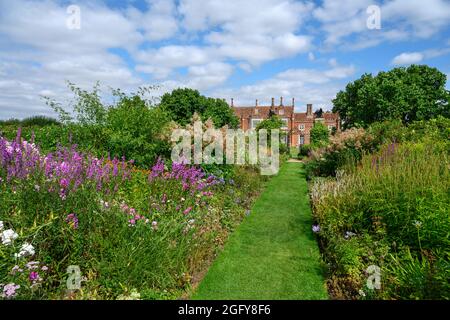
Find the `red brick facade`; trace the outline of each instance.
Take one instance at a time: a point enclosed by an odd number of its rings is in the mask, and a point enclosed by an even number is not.
[[[286,122],[286,127],[284,129],[287,133],[287,144],[290,146],[297,146],[310,143],[310,131],[315,122],[323,122],[328,127],[330,131],[334,128],[340,131],[340,119],[338,114],[329,112],[323,112],[321,119],[315,115],[311,104],[307,104],[307,112],[301,113],[294,112],[295,100],[292,98],[292,104],[288,106],[283,105],[283,98],[280,99],[280,104],[276,106],[272,97],[272,106],[259,106],[257,99],[255,106],[247,107],[241,107],[235,106],[232,98],[231,106],[240,120],[240,128],[245,131],[251,128],[256,128],[258,122],[268,118],[271,111]]]

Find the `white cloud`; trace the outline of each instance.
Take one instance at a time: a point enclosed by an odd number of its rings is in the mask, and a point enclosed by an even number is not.
[[[393,58],[391,62],[392,65],[408,65],[422,62],[424,60],[433,58],[448,54],[450,53],[450,48],[443,48],[441,49],[431,49],[420,52],[408,52],[402,53]]]
[[[143,30],[144,36],[146,40],[155,41],[169,38],[177,33],[178,29],[178,22],[176,18],[176,6],[173,0],[148,0],[149,10],[145,12],[140,11],[135,8],[128,8],[127,13],[129,20],[137,24],[139,28]]]
[[[407,65],[421,62],[424,58],[423,54],[419,52],[407,52],[401,54],[397,56],[392,60],[392,64],[395,65]]]
[[[129,91],[147,83],[162,84],[161,92],[178,87],[188,86],[196,88],[207,94],[234,95],[238,98],[265,99],[267,95],[294,95],[310,102],[326,105],[340,87],[343,80],[353,76],[356,68],[352,65],[343,66],[326,55],[327,50],[359,50],[389,42],[429,38],[450,25],[450,2],[442,0],[417,1],[393,0],[380,1],[366,0],[325,0],[317,4],[309,0],[207,0],[146,0],[146,11],[132,6],[135,1],[129,1],[119,7],[108,6],[109,2],[80,0],[75,3],[81,7],[81,30],[69,30],[66,26],[67,2],[23,0],[12,1],[0,0],[0,117],[25,116],[35,113],[49,114],[49,110],[40,99],[40,95],[52,96],[61,100],[69,97],[64,80],[69,80],[84,88],[90,88],[98,79],[106,86],[119,87]],[[237,89],[221,88],[228,84],[235,70],[242,70],[249,74],[249,79],[258,79],[259,73],[265,74],[265,63],[298,56],[295,67],[279,73],[269,79],[255,82]],[[443,48],[401,53],[391,61],[394,65],[416,63],[449,53],[450,38],[446,37],[442,40]],[[368,5],[381,4],[382,14],[382,30],[367,30],[366,23]],[[304,63],[326,66],[323,71],[304,67]],[[321,57],[316,59],[317,51]]]
[[[385,19],[389,21],[395,21],[399,23],[403,23],[405,27],[411,28],[411,33],[415,36],[423,38],[431,36],[437,32],[442,28],[449,25],[450,21],[450,2],[445,0],[429,0],[425,1],[419,0],[395,0],[388,2],[382,6],[382,19]]]
[[[217,48],[218,54],[225,58],[229,58],[245,61],[253,65],[257,65],[267,61],[290,56],[307,51],[311,46],[311,37],[297,33],[300,27],[312,9],[312,5],[288,0],[281,2],[274,0],[252,0],[246,1],[234,0],[230,1],[212,0],[207,2],[199,0],[182,0],[179,10],[183,18],[183,26],[188,32],[207,31],[205,37],[206,43]],[[221,30],[208,32],[211,29]]]
[[[322,5],[313,10],[313,15],[321,24],[321,28],[326,34],[325,43],[331,49],[335,49],[336,45],[340,45],[345,49],[357,50],[378,45],[385,41],[402,41],[413,38],[426,38],[432,36],[450,24],[450,2],[443,0],[431,0],[427,1],[417,0],[404,0],[378,1],[381,11],[381,30],[368,30],[366,23],[369,16],[366,11],[369,5],[378,4],[371,0],[343,0],[339,1],[325,0]],[[356,38],[349,39],[350,35]]]
[[[40,94],[50,93],[62,100],[69,97],[65,82],[67,80],[74,82],[84,88],[90,88],[98,79],[105,85],[127,89],[137,86],[142,81],[134,76],[123,60],[107,50],[115,47],[132,48],[142,41],[142,36],[136,30],[134,23],[130,21],[121,13],[98,4],[82,3],[81,8],[81,30],[71,30],[66,27],[66,7],[59,5],[52,1],[39,2],[35,1],[0,1],[0,8],[1,59],[0,78],[4,89],[0,94],[0,117],[21,117],[33,114],[51,114],[50,110],[42,101]]]
[[[236,89],[219,89],[212,93],[216,96],[224,98],[235,97],[236,105],[254,105],[254,99],[259,99],[261,105],[265,103],[269,104],[270,96],[284,96],[288,102],[290,98],[295,97],[297,102],[296,105],[298,110],[303,110],[306,103],[313,103],[316,107],[320,107],[329,110],[331,101],[335,96],[338,91],[342,89],[345,84],[340,82],[353,76],[356,70],[354,66],[341,66],[337,65],[326,70],[304,69],[291,69],[278,73],[272,78],[261,81],[250,85],[246,85]]]
[[[204,48],[197,46],[186,46],[172,45],[170,46],[166,46],[156,49],[141,51],[136,54],[136,58],[140,63],[136,68],[137,71],[151,73],[158,79],[163,79],[168,77],[175,68],[192,66],[193,65],[202,65],[207,63],[214,59],[216,55],[215,50],[211,48]]]
[[[233,67],[229,64],[218,62],[214,62],[209,64],[201,66],[193,66],[188,68],[188,81],[187,86],[201,90],[208,89],[216,86],[225,82],[231,75],[233,71]]]

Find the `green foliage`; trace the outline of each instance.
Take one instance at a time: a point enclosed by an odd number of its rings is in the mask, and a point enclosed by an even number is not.
[[[445,117],[450,117],[449,92],[445,89],[446,81],[446,75],[435,68],[424,65],[413,65],[406,68],[402,67],[393,69],[387,72],[381,72],[375,76],[365,73],[360,79],[348,84],[345,90],[339,92],[333,101],[334,107],[332,112],[339,112],[344,128],[357,127],[366,127],[375,122],[398,119],[405,123],[410,123],[414,121],[431,119],[441,115]]]
[[[150,93],[153,88],[139,88],[137,93],[126,94],[118,89],[111,91],[116,100],[115,104],[108,106],[101,101],[99,83],[95,86],[91,92],[79,88],[69,82],[69,87],[76,97],[71,105],[73,110],[69,112],[56,102],[48,100],[47,102],[55,111],[59,113],[60,119],[65,125],[61,130],[50,130],[57,135],[51,141],[57,140],[63,145],[77,144],[83,150],[87,150],[101,156],[108,155],[120,157],[124,156],[128,159],[133,159],[139,167],[149,167],[159,156],[166,157],[170,154],[169,133],[169,117],[163,110],[152,105],[151,101],[145,98],[146,94]],[[39,142],[45,145],[46,141],[36,140]]]
[[[22,120],[16,119],[12,119],[14,118],[7,120],[0,120],[0,126],[6,126],[19,125],[21,121]]]
[[[409,141],[418,142],[425,140],[432,140],[434,145],[450,153],[450,119],[439,116],[438,117],[427,121],[423,120],[414,122],[406,127],[400,120],[378,122],[373,124],[366,130],[353,128],[338,133],[330,138],[330,142],[327,146],[315,149],[309,154],[310,158],[306,166],[308,177],[317,176],[334,176],[338,170],[348,166],[352,166],[360,161],[364,153],[371,153],[376,151],[384,144],[394,142],[396,143]]]
[[[116,106],[111,107],[108,111],[105,122],[106,134],[105,149],[111,154],[117,156],[124,156],[128,159],[133,159],[137,165],[149,167],[158,157],[169,157],[171,148],[168,138],[168,116],[160,109],[149,106],[140,96],[134,95],[132,96],[122,96]]]
[[[316,122],[310,132],[311,144],[315,147],[319,147],[323,146],[327,144],[329,140],[329,131],[327,127],[322,123],[320,122]]]
[[[284,126],[284,122],[276,115],[272,115],[271,117],[262,121],[257,125],[256,130],[258,131],[262,129],[268,130],[267,131],[268,137],[267,141],[269,146],[271,145],[271,134],[272,130],[279,130],[280,146],[279,144],[280,149],[279,150],[281,154],[285,154],[289,152],[287,145],[284,143],[286,134],[281,128]]]
[[[29,127],[33,126],[40,127],[55,125],[59,125],[60,123],[55,119],[50,117],[44,116],[31,116],[33,117],[29,117],[22,120],[14,119],[4,120],[0,120],[0,128],[2,127],[11,126],[15,126],[16,128],[20,126],[23,127]]]
[[[299,146],[299,156],[304,157],[310,156],[309,155],[312,149],[311,145],[306,144]]]
[[[425,136],[418,142],[389,143],[373,154],[364,155],[358,165],[349,166],[338,174],[336,179],[315,179],[311,187],[311,194],[314,216],[317,222],[321,226],[320,239],[326,260],[330,264],[332,273],[343,288],[345,298],[357,298],[359,289],[368,292],[364,286],[365,270],[370,264],[375,264],[382,268],[382,290],[371,293],[373,297],[412,299],[448,298],[448,282],[441,279],[448,279],[449,274],[450,222],[450,199],[448,195],[450,188],[450,177],[448,153],[439,143],[429,136]],[[368,236],[371,240],[365,241]]]
[[[225,125],[234,128],[239,124],[239,120],[235,115],[233,111],[226,102],[220,99],[209,98],[201,95],[197,90],[186,88],[174,89],[171,93],[167,93],[162,96],[159,106],[162,110],[168,114],[170,118],[181,125],[189,124],[195,112],[199,114],[204,122],[210,118],[211,118],[217,128]]]
[[[276,129],[280,130],[283,126],[284,124],[282,120],[278,116],[274,115],[271,116],[271,117],[262,121],[257,125],[256,130],[266,129],[268,131],[269,135],[272,129]]]
[[[39,126],[44,127],[42,126],[58,125],[60,124],[56,119],[44,116],[34,116],[32,117],[26,118],[21,121],[21,126],[27,127],[32,126]]]

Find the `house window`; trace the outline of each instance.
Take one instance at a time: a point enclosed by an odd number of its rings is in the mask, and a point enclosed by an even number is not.
[[[259,110],[255,108],[254,110],[254,114],[256,114],[256,116],[259,112]]]
[[[283,127],[281,128],[286,129],[288,128],[288,119],[284,118],[282,119],[281,119],[283,123]]]
[[[263,119],[252,119],[251,122],[251,129],[256,129],[256,128],[258,125],[262,120]]]
[[[305,125],[303,124],[299,124],[298,129],[299,127],[299,130],[303,131],[305,129]]]
[[[284,109],[280,109],[279,111],[279,115],[284,115]]]
[[[299,137],[299,145],[303,145],[304,143],[304,137],[305,136],[301,135]]]
[[[336,127],[333,125],[328,125],[329,132],[330,131],[334,130],[332,129]]]

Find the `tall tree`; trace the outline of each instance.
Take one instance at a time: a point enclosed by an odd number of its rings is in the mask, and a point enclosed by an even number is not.
[[[365,74],[359,79],[347,85],[345,90],[339,92],[333,102],[333,112],[339,112],[344,128],[359,126],[365,127],[374,122],[393,119],[401,119],[405,124],[417,120],[426,120],[440,115],[450,117],[449,93],[446,89],[446,75],[437,69],[424,65],[412,65],[408,67],[395,68],[387,72],[381,72],[377,75]]]
[[[231,127],[235,127],[238,125],[239,121],[234,112],[226,102],[220,99],[208,98],[200,94],[199,91],[187,88],[179,88],[163,95],[159,107],[166,111],[173,120],[182,125],[188,124],[195,112],[199,114],[204,121],[211,117],[216,127],[221,127],[227,124]]]

